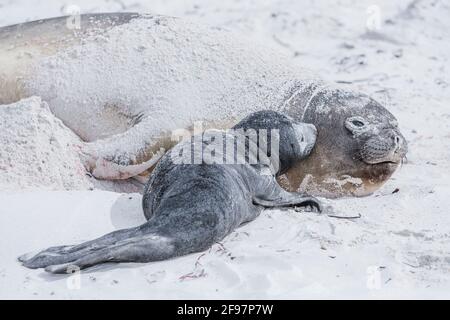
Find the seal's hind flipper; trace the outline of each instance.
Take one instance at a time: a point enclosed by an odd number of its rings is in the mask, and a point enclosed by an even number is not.
[[[23,263],[31,259],[32,258],[45,253],[45,254],[49,254],[52,253],[56,255],[59,254],[67,253],[69,249],[73,248],[75,246],[54,246],[56,247],[51,247],[42,252],[41,252],[37,254],[27,253],[22,255],[18,257],[18,261],[23,262]]]
[[[61,246],[49,248],[30,258],[24,256],[18,259],[22,261],[24,266],[32,269],[43,268],[52,273],[68,273],[76,269],[84,269],[99,264],[110,262],[147,262],[164,260],[176,256],[174,241],[176,240],[169,237],[162,236],[148,228],[144,230],[140,227],[118,230],[97,239],[74,246]],[[185,250],[189,250],[188,246]]]
[[[264,196],[253,196],[253,204],[265,207],[266,208],[273,208],[306,207],[310,207],[315,208],[318,212],[322,212],[322,207],[320,202],[316,198],[296,193],[288,193],[281,195],[277,198],[270,199]]]
[[[42,251],[35,255],[24,254],[17,259],[26,267],[34,269],[39,268],[44,268],[51,265],[57,265],[69,263],[78,259],[92,252],[100,250],[113,245],[119,242],[138,235],[139,233],[139,228],[130,228],[112,232],[97,239],[89,241],[76,245],[51,247]]]
[[[172,239],[152,234],[143,235],[117,242],[115,245],[107,246],[97,250],[85,252],[86,254],[71,262],[52,265],[48,265],[45,269],[47,272],[59,274],[69,273],[75,268],[80,270],[100,264],[111,262],[119,263],[120,262],[147,262],[165,260],[174,257],[175,253],[175,248]]]

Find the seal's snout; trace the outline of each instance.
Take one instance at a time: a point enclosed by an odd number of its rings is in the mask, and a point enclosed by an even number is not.
[[[400,159],[398,160],[400,160],[405,157],[408,151],[408,148],[406,140],[401,134],[395,131],[394,131],[392,135],[392,139],[394,144],[394,152]]]
[[[360,151],[361,160],[369,164],[388,163],[400,163],[406,155],[408,149],[406,139],[396,130],[383,130],[380,134],[369,139],[365,142]]]
[[[386,134],[391,141],[390,148],[390,152],[387,158],[387,162],[391,162],[398,163],[402,161],[402,160],[406,155],[408,149],[407,148],[407,144],[406,140],[403,136],[399,131],[394,129],[387,132]]]

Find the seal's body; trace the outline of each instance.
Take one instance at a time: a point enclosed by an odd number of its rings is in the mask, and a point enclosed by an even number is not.
[[[80,29],[70,29],[66,25],[69,18],[58,18],[23,24],[0,29],[0,103],[11,102],[32,95],[38,95],[47,101],[54,114],[87,142],[81,148],[87,169],[97,178],[120,179],[136,176],[151,168],[174,143],[170,138],[171,130],[192,127],[196,121],[202,121],[204,127],[228,128],[231,124],[255,111],[269,109],[291,116],[294,120],[315,124],[319,131],[318,146],[307,162],[301,162],[287,173],[284,185],[292,190],[307,190],[312,193],[332,196],[347,195],[365,195],[377,188],[393,173],[406,152],[406,143],[397,126],[394,116],[378,103],[364,95],[337,88],[318,79],[305,69],[287,62],[289,58],[278,52],[249,42],[230,32],[196,24],[177,18],[122,13],[117,14],[81,15]]]
[[[214,164],[204,158],[201,164],[178,162],[178,155],[184,152],[192,156],[181,158],[190,160],[196,156],[196,138],[179,143],[171,152],[166,153],[156,167],[145,189],[143,200],[144,212],[148,222],[136,228],[116,231],[100,238],[80,245],[49,248],[30,259],[20,258],[24,265],[30,268],[46,267],[47,271],[58,273],[66,272],[71,265],[83,268],[106,262],[143,262],[156,261],[205,250],[225,237],[242,224],[254,220],[265,207],[310,206],[320,210],[320,206],[316,199],[300,194],[287,192],[276,183],[275,176],[283,173],[294,163],[304,158],[310,153],[316,138],[316,128],[309,124],[295,123],[281,114],[270,111],[262,111],[250,115],[233,128],[239,132],[206,132],[200,140],[200,153],[206,158],[214,150]],[[241,155],[248,161],[238,162],[232,157],[234,163],[215,163],[224,159],[226,154],[223,150],[234,150],[236,138],[247,140],[247,147]],[[251,130],[258,133],[252,136],[244,134]],[[269,147],[262,144],[270,140]],[[257,161],[250,162],[251,158]]]

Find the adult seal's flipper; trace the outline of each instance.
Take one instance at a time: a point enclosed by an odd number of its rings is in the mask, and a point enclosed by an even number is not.
[[[275,198],[268,198],[265,196],[253,196],[253,204],[262,206],[266,208],[275,208],[304,207],[308,208],[309,207],[314,209],[319,212],[322,212],[322,206],[320,202],[315,198],[310,196],[306,196],[302,194],[292,193]]]
[[[151,131],[152,125],[148,117],[144,117],[135,125],[126,131],[107,138],[97,140],[92,142],[84,143],[80,148],[80,156],[87,170],[91,172],[93,176],[99,179],[115,180],[135,177],[149,169],[155,165],[165,153],[166,149],[172,145],[171,136],[165,132],[158,135],[147,134]]]

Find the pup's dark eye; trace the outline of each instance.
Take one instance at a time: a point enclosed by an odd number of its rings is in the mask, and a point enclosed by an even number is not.
[[[358,120],[353,120],[352,123],[354,126],[359,127],[363,127],[364,125],[364,123]]]
[[[305,139],[303,135],[301,138],[301,142],[304,142]]]

